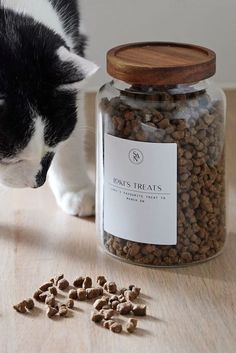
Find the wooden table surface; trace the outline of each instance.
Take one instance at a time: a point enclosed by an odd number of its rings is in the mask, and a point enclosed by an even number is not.
[[[229,104],[227,135],[228,150],[227,161],[229,192],[228,225],[229,233],[227,245],[222,255],[211,261],[201,265],[178,269],[149,269],[126,264],[104,254],[97,245],[94,220],[82,220],[67,216],[56,206],[54,199],[47,186],[39,190],[10,190],[6,192],[1,191],[0,216],[0,271],[1,277],[0,300],[0,353],[100,353],[104,352],[121,353],[135,352],[154,353],[236,353],[236,219],[235,215],[236,201],[236,170],[235,163],[236,141],[236,118],[234,117],[236,97],[235,92],[228,92]],[[126,286],[133,283],[142,288],[144,294],[141,299],[148,307],[148,316],[139,320],[139,328],[134,335],[125,334],[117,335],[96,325],[90,321],[91,304],[79,302],[76,309],[70,317],[59,320],[49,320],[45,315],[43,305],[38,305],[32,314],[21,315],[12,310],[12,304],[32,295],[34,290],[53,275],[62,271],[70,281],[79,275],[91,275],[94,279],[96,275],[103,274],[110,280],[115,280],[119,286]]]

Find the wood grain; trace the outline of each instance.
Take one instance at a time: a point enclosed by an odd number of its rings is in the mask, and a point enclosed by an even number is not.
[[[143,82],[152,85],[170,85],[197,82],[215,75],[216,65],[216,56],[214,52],[207,48],[189,44],[166,42],[142,42],[123,45],[111,49],[107,54],[107,72],[113,77],[131,84],[143,84]]]
[[[0,300],[0,353],[102,353],[106,352],[123,353],[132,352],[155,353],[236,353],[236,273],[235,269],[236,253],[236,222],[235,218],[236,196],[236,172],[235,157],[236,141],[235,137],[236,125],[235,113],[236,109],[236,92],[228,92],[229,106],[227,129],[227,161],[229,192],[228,243],[222,255],[211,261],[201,265],[179,269],[149,269],[123,263],[103,253],[98,246],[93,219],[83,220],[67,216],[57,207],[53,197],[47,186],[37,190],[17,190],[1,191],[0,216],[0,247],[1,251],[0,266],[1,279]],[[148,317],[139,320],[139,328],[134,335],[124,334],[116,335],[90,322],[91,305],[87,303],[79,303],[72,316],[62,320],[51,321],[45,317],[43,306],[39,305],[32,315],[20,315],[11,308],[13,304],[31,295],[38,286],[53,275],[63,271],[71,282],[76,276],[88,274],[94,277],[98,274],[105,274],[110,280],[115,280],[119,286],[126,286],[133,282],[142,288],[144,294],[141,299],[148,304]],[[90,165],[95,160],[91,155],[95,145],[91,142],[88,150]],[[94,95],[89,95],[87,104],[93,110]],[[93,129],[94,117],[92,111],[87,125]]]

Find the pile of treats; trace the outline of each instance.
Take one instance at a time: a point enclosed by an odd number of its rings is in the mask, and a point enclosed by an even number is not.
[[[46,307],[46,314],[48,318],[52,318],[56,316],[64,317],[67,316],[69,310],[74,309],[74,301],[80,301],[93,300],[93,310],[91,314],[91,320],[96,323],[116,333],[121,333],[123,329],[122,325],[114,318],[119,315],[127,315],[132,313],[133,317],[128,319],[125,325],[126,332],[133,333],[137,327],[138,321],[135,317],[140,316],[146,316],[146,305],[134,303],[135,300],[140,294],[141,289],[131,284],[128,288],[122,288],[119,291],[115,282],[108,282],[104,276],[98,276],[97,279],[96,287],[93,287],[92,279],[89,277],[78,277],[73,283],[73,288],[71,289],[69,282],[65,279],[63,274],[62,274],[51,279],[50,281],[45,283],[37,289],[33,296],[34,299],[39,302],[45,303]],[[35,303],[33,299],[29,298],[13,306],[16,311],[23,314],[34,309]],[[57,299],[58,289],[63,291],[69,289],[68,294],[68,298],[66,302],[62,303]]]

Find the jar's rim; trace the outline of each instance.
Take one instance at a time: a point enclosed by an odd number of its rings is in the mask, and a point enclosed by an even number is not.
[[[199,82],[189,83],[189,84],[167,85],[132,85],[116,79],[112,79],[109,84],[116,89],[122,92],[123,91],[127,92],[128,91],[136,94],[137,95],[154,95],[158,92],[162,92],[163,91],[167,92],[172,95],[185,94],[196,92],[203,90],[206,90],[212,82],[211,79],[203,80]]]
[[[216,71],[216,54],[210,49],[200,46],[189,44],[169,42],[141,42],[127,44],[116,47],[108,51],[107,56],[107,71],[112,77],[123,81],[132,84],[163,85],[172,85],[196,82],[206,79],[214,75]]]

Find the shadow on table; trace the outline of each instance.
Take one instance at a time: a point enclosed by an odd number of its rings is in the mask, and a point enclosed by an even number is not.
[[[174,282],[184,276],[191,277],[195,277],[218,280],[223,282],[232,283],[236,283],[235,259],[236,249],[236,234],[230,234],[225,248],[222,254],[214,259],[201,264],[179,268],[154,268],[142,267],[126,263],[107,255],[97,247],[97,244],[94,239],[89,237],[61,236],[57,237],[57,231],[54,236],[50,235],[36,228],[18,226],[16,225],[0,224],[0,239],[6,238],[8,242],[10,238],[14,243],[16,253],[19,250],[22,244],[32,248],[42,249],[53,256],[62,254],[72,260],[92,263],[91,261],[102,263],[105,268],[112,267],[117,273],[132,269],[132,272],[137,275],[141,274],[147,276],[152,276],[152,272],[165,274],[169,282]],[[92,218],[90,221],[93,222]]]
[[[86,237],[81,237],[75,238],[75,236],[63,236],[57,237],[58,232],[59,231],[55,232],[55,236],[50,235],[37,228],[17,226],[18,225],[8,225],[0,224],[0,240],[5,239],[8,243],[10,239],[13,244],[15,253],[20,252],[22,248],[27,248],[37,249],[39,255],[41,251],[43,257],[49,255],[50,257],[63,256],[74,261],[91,262],[91,251],[94,249],[91,249],[91,239]]]

